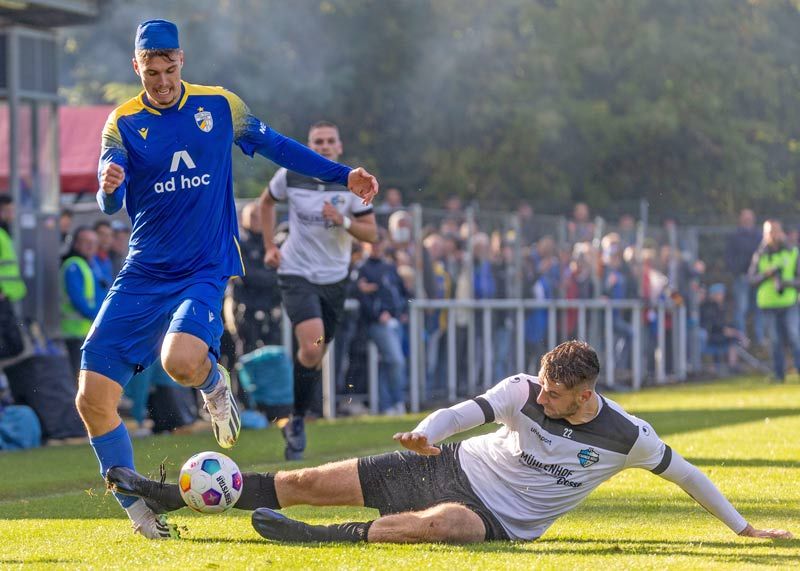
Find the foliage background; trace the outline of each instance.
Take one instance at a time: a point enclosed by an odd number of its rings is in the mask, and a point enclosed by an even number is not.
[[[494,207],[510,207],[525,198],[543,213],[564,213],[574,200],[585,200],[608,215],[618,214],[642,197],[649,200],[654,217],[679,216],[685,221],[727,220],[745,204],[763,211],[795,215],[800,155],[799,63],[800,0],[396,0],[182,0],[170,2],[110,0],[97,23],[63,33],[62,79],[66,99],[73,104],[121,101],[137,90],[130,63],[135,25],[146,18],[163,17],[178,22],[187,59],[184,76],[189,82],[224,85],[240,94],[258,116],[282,132],[304,141],[308,124],[325,117],[340,124],[346,147],[346,160],[376,170],[385,186],[400,185],[409,200],[438,205],[450,193]],[[239,195],[257,194],[275,167],[264,160],[251,161],[238,154],[235,166]]]

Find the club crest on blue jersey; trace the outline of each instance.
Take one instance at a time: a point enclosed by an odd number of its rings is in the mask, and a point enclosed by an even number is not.
[[[599,454],[591,448],[580,450],[577,456],[582,467],[586,467],[590,466],[599,461]]]
[[[207,111],[204,111],[202,107],[200,107],[197,112],[194,116],[195,121],[197,125],[202,131],[206,132],[210,132],[213,127],[213,118],[211,113]]]

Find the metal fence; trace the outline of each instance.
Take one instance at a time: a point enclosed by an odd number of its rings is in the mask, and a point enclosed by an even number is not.
[[[412,412],[444,404],[451,404],[484,391],[500,380],[495,374],[496,340],[499,330],[493,326],[496,312],[512,315],[512,335],[503,337],[508,343],[511,357],[507,374],[523,371],[535,373],[538,363],[525,344],[525,322],[532,311],[544,311],[547,316],[546,348],[570,338],[584,339],[597,349],[601,362],[601,383],[608,389],[638,391],[643,385],[685,380],[691,369],[690,352],[697,349],[685,306],[664,302],[650,307],[640,300],[499,300],[413,300],[410,304],[408,331],[410,343],[409,368],[409,404]],[[374,344],[367,340],[367,394],[337,394],[334,347],[330,345],[323,363],[323,415],[328,418],[336,417],[337,402],[345,398],[366,398],[372,415],[378,412],[378,374],[380,357]],[[430,364],[431,336],[425,325],[425,317],[434,311],[446,312],[447,327],[440,339],[443,348],[445,379],[442,394],[431,389],[435,384]],[[630,337],[624,340],[629,346],[624,358],[620,359],[620,332],[615,326],[615,316],[630,325]],[[291,351],[291,325],[284,319],[283,344]],[[468,312],[472,317],[461,330],[456,324],[456,312]],[[563,316],[569,313],[575,324],[573,336],[563,328]],[[348,299],[348,311],[357,310],[357,302]],[[463,334],[462,345],[467,348],[460,354],[458,337]]]

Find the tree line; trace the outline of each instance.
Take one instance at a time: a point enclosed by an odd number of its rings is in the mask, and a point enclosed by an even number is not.
[[[750,205],[765,213],[795,214],[800,156],[800,34],[800,0],[391,0],[197,0],[124,2],[113,0],[105,4],[99,21],[89,26],[64,30],[61,80],[68,103],[116,102],[137,91],[130,63],[135,26],[140,20],[160,16],[178,22],[187,59],[183,75],[189,82],[222,85],[238,93],[258,116],[283,133],[305,141],[307,125],[322,118],[336,122],[342,130],[346,160],[375,170],[385,185],[398,185],[410,200],[435,205],[452,193],[490,208],[510,207],[526,199],[541,213],[563,213],[578,199],[612,215],[646,197],[655,216],[675,216],[684,221],[730,220],[737,208]],[[257,195],[275,168],[265,162],[236,158],[237,194]]]

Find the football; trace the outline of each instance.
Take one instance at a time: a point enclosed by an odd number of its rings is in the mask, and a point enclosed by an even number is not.
[[[218,452],[209,451],[196,454],[187,460],[181,469],[178,482],[181,494],[187,506],[201,513],[222,513],[235,505],[241,494],[243,483],[242,474],[235,462],[227,456]]]

